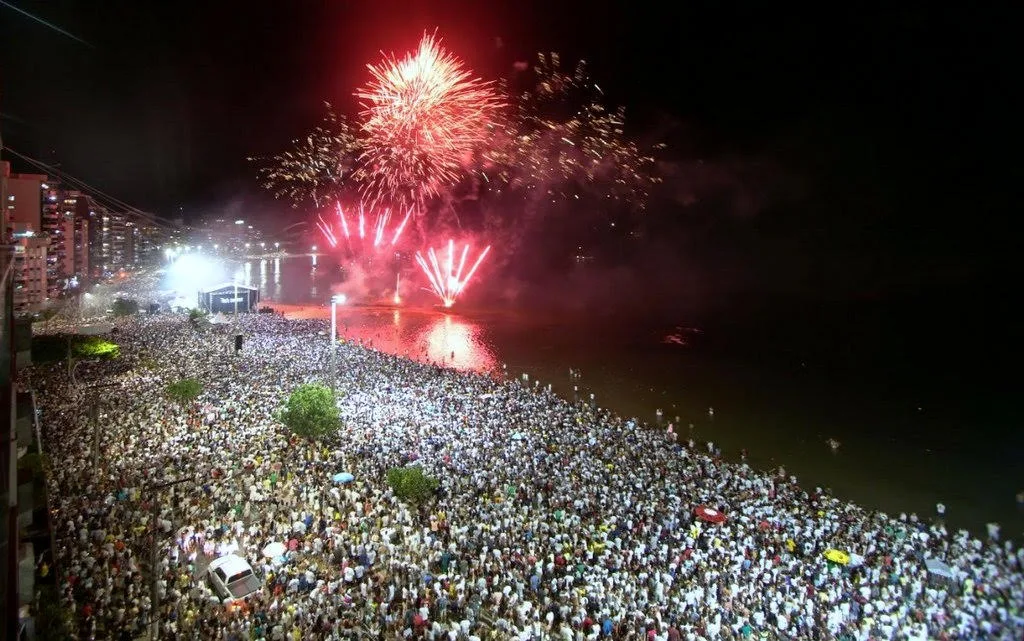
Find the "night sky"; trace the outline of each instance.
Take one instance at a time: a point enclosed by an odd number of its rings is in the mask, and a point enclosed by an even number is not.
[[[379,50],[404,51],[435,26],[449,47],[485,78],[493,78],[539,51],[559,51],[567,61],[585,57],[613,103],[626,105],[638,139],[667,139],[666,167],[672,172],[661,205],[650,214],[653,227],[678,233],[680,250],[706,257],[706,270],[755,273],[779,291],[835,291],[864,296],[934,287],[976,288],[1009,270],[1013,234],[1007,233],[1011,191],[1021,165],[1010,115],[1021,113],[1013,101],[1011,17],[963,7],[864,12],[851,5],[789,8],[775,3],[757,9],[719,1],[664,8],[671,3],[461,2],[147,2],[112,0],[93,2],[9,0],[89,43],[81,43],[0,5],[0,106],[4,144],[50,163],[134,205],[168,216],[194,218],[243,199],[251,208],[264,201],[245,156],[278,152],[320,120],[324,99],[353,114],[352,90],[365,80],[365,62],[377,60]],[[689,209],[680,204],[693,192],[721,206]]]

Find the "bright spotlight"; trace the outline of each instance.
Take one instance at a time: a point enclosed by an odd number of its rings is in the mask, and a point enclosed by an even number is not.
[[[199,289],[217,284],[225,279],[225,270],[221,262],[199,254],[182,254],[168,267],[166,289],[170,289],[191,294]]]

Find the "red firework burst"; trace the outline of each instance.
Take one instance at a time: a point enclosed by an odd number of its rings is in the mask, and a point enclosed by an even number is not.
[[[367,217],[365,205],[360,204],[358,208],[358,217],[353,221],[356,225],[356,236],[354,240],[349,225],[349,219],[340,203],[336,203],[337,223],[329,222],[320,214],[317,225],[332,248],[344,242],[351,250],[353,241],[360,247],[369,247],[375,249],[386,246],[392,247],[397,244],[413,211],[408,209],[401,221],[393,230],[389,229],[391,222],[398,219],[393,217],[391,211],[386,209],[382,212],[372,213]]]
[[[469,270],[463,275],[470,249],[470,245],[466,243],[456,266],[454,240],[448,240],[447,256],[442,264],[433,248],[428,248],[426,258],[418,251],[416,255],[416,260],[431,285],[430,290],[438,296],[445,307],[451,307],[470,281],[480,265],[489,252],[490,246],[486,247],[480,254]]]
[[[454,183],[476,147],[482,142],[499,104],[491,85],[473,76],[459,59],[441,47],[432,35],[424,34],[416,51],[400,59],[387,55],[381,63],[367,65],[372,77],[371,83],[355,94],[362,100],[362,128],[365,135],[362,172],[363,192],[371,203],[390,202],[404,208],[411,205],[421,207],[425,197],[436,195],[440,187]]]

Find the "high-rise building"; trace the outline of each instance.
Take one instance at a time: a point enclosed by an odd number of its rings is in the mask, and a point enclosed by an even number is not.
[[[73,235],[74,241],[73,268],[72,272],[80,284],[88,280],[90,273],[90,269],[89,230],[91,222],[88,217],[81,217],[77,215],[73,217]]]
[[[134,247],[135,264],[146,264],[159,259],[160,247],[170,239],[170,231],[142,220],[137,223]]]
[[[10,174],[10,163],[6,161],[0,161],[0,244],[7,244],[9,223],[8,218],[8,181]]]
[[[99,278],[108,277],[120,269],[129,267],[135,264],[134,250],[138,225],[125,214],[112,212],[90,198],[85,196],[78,210],[80,217],[87,218],[89,222],[87,233],[89,248],[89,260],[92,277]]]
[[[50,240],[47,256],[47,274],[48,294],[51,299],[61,295],[69,279],[73,274],[69,267],[69,263],[73,263],[73,253],[72,240],[68,236],[69,227],[73,226],[73,211],[69,209],[65,196],[66,192],[57,181],[50,180],[41,184],[41,230]]]
[[[46,183],[47,176],[40,174],[25,174],[11,173],[8,178],[7,193],[6,197],[7,203],[9,229],[15,225],[21,224],[21,231],[30,231],[37,234],[42,232],[42,185]]]
[[[60,280],[57,284],[50,283],[51,289],[63,290],[72,283],[81,283],[89,277],[89,252],[90,248],[88,235],[90,211],[94,204],[91,197],[76,190],[63,190],[55,196],[61,205],[54,219],[54,230],[51,234],[51,251],[59,254],[58,259],[49,261],[52,268],[50,277]],[[54,196],[45,196],[44,201],[44,213],[46,200]]]
[[[109,246],[106,261],[105,268],[113,272],[119,269],[130,266],[133,261],[130,254],[129,239],[130,232],[128,219],[126,215],[118,213],[111,213],[107,221],[104,240]]]
[[[15,312],[32,311],[42,306],[50,296],[47,287],[47,252],[50,238],[43,232],[43,186],[48,178],[41,174],[21,174],[11,173],[7,181],[7,212],[8,236],[14,245],[13,266],[13,301]]]
[[[76,249],[83,254],[80,259],[76,254],[76,273],[79,277],[92,279],[105,277],[111,272],[110,225],[110,211],[90,196],[73,191],[76,235],[75,239]]]
[[[14,243],[14,254],[13,299],[15,312],[36,311],[48,300],[47,279],[47,248],[50,240],[44,236],[38,236],[29,231],[19,232],[20,223],[15,223]]]

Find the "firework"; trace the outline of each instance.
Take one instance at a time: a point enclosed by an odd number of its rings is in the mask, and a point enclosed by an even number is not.
[[[358,207],[358,217],[356,223],[357,237],[353,239],[346,214],[340,203],[336,203],[337,223],[332,223],[324,219],[323,214],[319,215],[317,225],[328,242],[333,247],[337,247],[343,240],[350,249],[354,249],[351,241],[356,240],[357,246],[364,247],[368,246],[375,249],[387,246],[392,247],[396,246],[409,219],[412,215],[411,207],[391,234],[388,230],[393,218],[391,211],[386,209],[382,212],[367,214],[365,205],[361,203]],[[371,231],[367,239],[367,229]]]
[[[356,179],[355,168],[361,144],[348,125],[344,118],[335,114],[328,103],[327,112],[322,123],[303,139],[294,140],[292,149],[270,158],[250,157],[250,161],[264,164],[257,171],[263,187],[273,193],[276,198],[290,200],[294,208],[311,202],[316,208],[337,198],[346,184]]]
[[[430,290],[438,296],[445,307],[451,307],[470,281],[478,268],[491,249],[488,245],[479,255],[468,271],[464,274],[467,258],[470,252],[470,245],[466,244],[463,249],[456,265],[454,240],[449,240],[447,248],[447,257],[439,261],[437,254],[433,248],[429,248],[425,258],[420,252],[416,252],[416,261],[426,276],[431,286]]]
[[[611,109],[603,105],[603,91],[588,75],[584,61],[579,62],[572,73],[562,71],[558,53],[547,54],[539,54],[537,63],[533,68],[533,82],[529,89],[519,93],[515,101],[516,111],[502,126],[492,128],[491,139],[484,154],[487,165],[483,173],[486,179],[489,172],[507,189],[522,192],[531,192],[544,197],[577,198],[583,189],[598,190],[605,198],[627,201],[641,209],[645,206],[649,186],[661,180],[653,174],[654,157],[625,136],[625,112],[623,108]],[[664,147],[656,144],[651,151]]]
[[[424,199],[437,195],[439,188],[456,183],[466,163],[486,137],[488,127],[495,117],[499,103],[491,85],[473,76],[459,59],[445,50],[433,36],[425,33],[416,51],[400,59],[387,55],[381,63],[367,65],[372,78],[370,84],[355,94],[362,100],[362,130],[364,138],[360,172],[362,193],[373,205],[388,202],[404,208],[414,206],[422,209]]]

